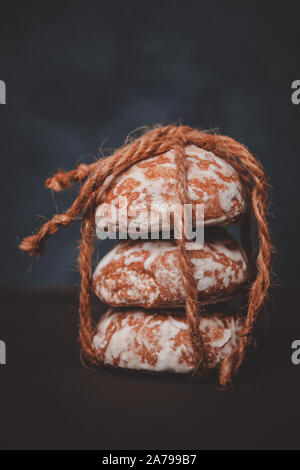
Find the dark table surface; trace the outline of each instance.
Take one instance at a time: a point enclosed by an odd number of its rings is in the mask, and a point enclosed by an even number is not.
[[[243,377],[243,385],[230,390],[219,391],[214,382],[198,383],[188,378],[171,375],[140,374],[126,373],[104,367],[95,371],[87,370],[80,364],[77,337],[77,310],[78,292],[73,289],[16,290],[6,289],[1,290],[0,339],[5,341],[7,348],[7,365],[0,365],[0,449],[7,449],[240,449],[300,449],[300,367],[291,363],[291,344],[296,339],[300,339],[300,314],[298,304],[299,287],[281,287],[273,290],[271,319],[267,345],[258,361],[265,366]],[[103,305],[98,303],[96,309],[103,312]]]

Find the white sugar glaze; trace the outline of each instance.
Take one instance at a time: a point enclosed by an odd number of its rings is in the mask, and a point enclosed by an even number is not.
[[[185,319],[181,316],[176,317],[176,313],[164,315],[146,312],[142,309],[136,309],[121,311],[110,309],[100,320],[93,340],[93,344],[99,357],[105,364],[137,370],[160,371],[167,371],[179,373],[187,373],[192,371],[195,366],[188,331],[188,326]],[[208,318],[202,318],[200,322],[200,330],[205,332],[209,356],[208,368],[215,368],[238,344],[238,336],[242,326],[242,322],[232,317],[225,319],[215,315]]]
[[[174,241],[165,240],[163,241],[154,241],[122,242],[116,245],[99,263],[94,274],[94,290],[101,300],[110,305],[117,306],[142,306],[147,308],[184,305],[185,293],[182,282],[177,247]],[[209,237],[201,249],[189,251],[194,269],[194,274],[201,300],[205,303],[222,299],[238,289],[246,280],[248,272],[246,255],[243,250],[223,229],[220,235]]]
[[[160,211],[164,213],[167,207],[178,203],[175,176],[176,167],[174,151],[170,150],[163,155],[151,157],[144,161],[134,165],[121,175],[108,191],[96,211],[96,224],[99,229],[108,226],[121,232],[134,231],[134,227],[139,227],[141,233],[145,233],[150,229],[149,222],[149,212],[155,207],[154,213]],[[234,168],[225,161],[208,151],[192,145],[185,148],[188,165],[187,177],[188,183],[188,196],[191,204],[204,204],[204,211],[205,225],[229,224],[245,212],[246,205],[245,196],[240,179]],[[114,220],[113,211],[118,205],[120,196],[127,196],[128,203],[127,224],[122,220]],[[165,221],[160,221],[156,218],[151,227],[153,231],[160,231],[168,229]],[[123,207],[119,213],[125,212]]]

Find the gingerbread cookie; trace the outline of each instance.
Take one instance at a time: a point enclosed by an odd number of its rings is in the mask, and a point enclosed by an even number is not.
[[[182,282],[176,242],[172,240],[140,241],[129,240],[117,244],[99,263],[94,274],[94,291],[102,301],[112,306],[141,306],[146,308],[165,307],[177,307],[185,304],[185,293]],[[204,304],[222,300],[229,297],[245,283],[248,273],[246,256],[243,250],[233,238],[222,228],[206,229],[205,242],[202,248],[187,251],[194,267],[194,273],[199,293],[199,301]]]
[[[165,314],[161,312],[150,313],[140,309],[110,309],[99,321],[93,342],[97,357],[102,362],[113,366],[137,370],[182,373],[187,373],[193,371],[196,365],[194,359],[189,337],[188,325],[185,317],[180,310],[171,314]],[[215,368],[238,345],[239,333],[242,327],[242,320],[231,316],[224,317],[221,313],[201,318],[199,327],[205,338],[205,346],[207,358],[207,369]]]
[[[123,232],[135,231],[136,226],[141,233],[151,231],[157,232],[167,230],[169,222],[168,211],[171,215],[171,224],[173,215],[173,209],[178,203],[175,175],[176,169],[174,151],[170,150],[164,154],[155,156],[133,165],[126,171],[122,173],[106,192],[96,211],[96,225],[101,231],[108,229]],[[185,148],[186,157],[188,166],[187,176],[189,201],[193,206],[195,219],[195,210],[196,204],[202,204],[204,208],[204,223],[208,226],[221,224],[226,225],[235,221],[245,212],[246,204],[244,191],[239,176],[233,167],[225,161],[214,154],[198,147],[192,145]],[[158,219],[160,214],[163,220]]]

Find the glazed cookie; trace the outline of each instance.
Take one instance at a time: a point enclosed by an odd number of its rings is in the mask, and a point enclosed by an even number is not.
[[[96,225],[99,231],[110,230],[128,233],[137,229],[142,233],[150,232],[150,220],[152,232],[158,232],[168,229],[170,212],[172,226],[173,220],[173,209],[178,203],[175,177],[176,169],[174,151],[170,150],[164,154],[154,156],[134,165],[121,174],[106,192],[96,211]],[[245,212],[246,204],[244,191],[239,176],[233,167],[225,161],[208,151],[192,145],[185,148],[188,167],[187,175],[189,203],[193,204],[194,225],[195,223],[195,204],[204,204],[204,222],[206,226],[216,225],[220,224],[225,225],[236,221]]]
[[[99,321],[93,342],[99,360],[112,366],[137,370],[183,373],[187,373],[195,370],[195,362],[193,357],[192,348],[189,337],[188,325],[185,317],[180,310],[169,315],[167,309],[165,314],[160,312],[150,313],[140,309],[124,310],[110,309]],[[224,317],[221,313],[201,318],[199,327],[205,338],[205,347],[208,359],[207,368],[211,369],[216,367],[237,346],[240,332],[242,327],[242,320],[231,317]]]
[[[117,244],[100,262],[95,270],[93,283],[95,292],[102,301],[112,306],[141,306],[147,308],[184,306],[185,300],[185,291],[182,283],[176,242],[172,240],[139,241],[128,240]],[[224,229],[215,227],[206,230],[204,246],[200,249],[186,251],[194,266],[194,272],[199,294],[199,301],[204,304],[210,303],[226,299],[239,289],[246,281],[248,272],[245,252],[229,234]]]

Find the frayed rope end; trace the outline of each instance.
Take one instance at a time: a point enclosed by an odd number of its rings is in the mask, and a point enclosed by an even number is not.
[[[23,251],[27,252],[31,256],[39,256],[43,254],[44,250],[44,244],[40,242],[39,241],[37,236],[36,235],[32,235],[27,237],[23,239],[19,246],[19,248]]]
[[[55,175],[55,176],[47,178],[45,185],[48,189],[51,189],[55,191],[55,192],[59,192],[65,189],[67,189],[71,186],[71,182],[67,181],[62,181],[57,178],[57,175]]]

